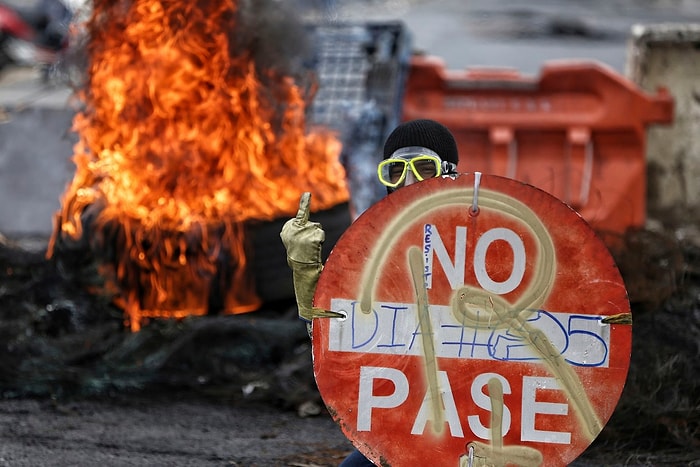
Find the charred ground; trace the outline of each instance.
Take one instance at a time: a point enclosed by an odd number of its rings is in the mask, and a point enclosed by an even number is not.
[[[128,431],[131,425],[156,437],[150,443],[136,443],[141,448],[115,447],[116,465],[136,454],[145,456],[146,464],[166,459],[174,464],[237,465],[336,465],[350,447],[325,411],[314,383],[308,338],[291,302],[272,302],[253,314],[153,321],[136,334],[125,329],[122,314],[100,290],[94,263],[84,251],[60,251],[49,261],[41,249],[28,249],[4,239],[0,246],[0,343],[4,357],[0,363],[0,415],[6,422],[1,435],[5,446],[21,445],[25,456],[71,452],[75,441],[65,437],[63,423],[73,419],[73,428],[102,421],[99,438]],[[599,437],[578,461],[577,465],[693,465],[700,460],[700,393],[697,376],[700,372],[700,232],[687,213],[649,223],[657,227],[627,232],[612,251],[627,286],[633,312],[633,350],[628,380],[617,409]],[[214,430],[217,434],[197,441],[196,448],[177,451],[179,437],[193,436],[199,429]],[[17,466],[31,458],[5,452],[4,459]],[[86,457],[106,448],[92,441],[84,446]],[[246,436],[249,449],[238,452],[231,442]],[[217,429],[211,426],[213,420],[221,420]]]

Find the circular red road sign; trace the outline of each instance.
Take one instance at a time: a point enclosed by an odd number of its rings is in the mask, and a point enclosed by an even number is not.
[[[339,239],[324,266],[315,297],[315,306],[347,314],[345,319],[315,319],[313,333],[314,370],[319,390],[332,416],[353,444],[376,464],[396,466],[543,465],[567,465],[589,446],[614,411],[627,375],[631,350],[631,326],[618,318],[631,316],[625,285],[607,248],[578,214],[556,198],[532,186],[501,177],[465,173],[453,179],[432,179],[400,189],[363,213]]]

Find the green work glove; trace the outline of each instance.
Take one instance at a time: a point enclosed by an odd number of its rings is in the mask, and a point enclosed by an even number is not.
[[[313,307],[312,304],[317,282],[323,268],[321,257],[322,245],[325,239],[325,234],[319,222],[309,222],[310,200],[311,196],[310,192],[304,192],[300,198],[299,209],[295,218],[288,220],[284,225],[281,231],[280,236],[287,252],[287,261],[293,272],[293,280],[299,316],[303,320],[310,322],[313,318],[326,317],[343,317],[342,314]]]

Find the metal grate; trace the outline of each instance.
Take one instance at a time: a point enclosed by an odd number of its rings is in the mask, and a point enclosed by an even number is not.
[[[341,160],[345,168],[351,194],[350,208],[355,218],[386,194],[385,188],[376,181],[376,165],[381,158],[381,148],[388,132],[399,123],[404,86],[409,64],[410,52],[410,37],[401,22],[388,23],[348,24],[327,24],[314,26],[313,39],[317,47],[314,66],[318,81],[319,89],[310,108],[309,122],[337,130],[343,145]]]
[[[374,101],[384,115],[386,123],[394,123],[398,118],[402,91],[410,50],[410,39],[402,23],[392,23],[340,24],[331,23],[311,26],[315,46],[315,69],[319,83],[319,89],[312,105],[310,117],[311,122],[343,131],[349,121],[367,102]]]

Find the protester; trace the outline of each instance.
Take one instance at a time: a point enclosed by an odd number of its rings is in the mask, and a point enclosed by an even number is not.
[[[378,179],[386,187],[389,194],[400,188],[427,179],[456,173],[458,161],[458,152],[455,140],[451,132],[444,125],[432,120],[420,119],[403,123],[395,128],[385,142],[383,160],[377,168]],[[300,201],[299,213],[284,225],[280,235],[287,251],[287,260],[293,272],[294,285],[299,315],[302,320],[306,321],[310,332],[312,319],[320,317],[332,318],[344,316],[339,313],[313,308],[312,304],[317,282],[323,267],[321,260],[321,248],[325,235],[319,223],[309,221],[310,193],[304,193]],[[361,467],[374,465],[358,451],[354,451],[339,466],[344,467]]]

